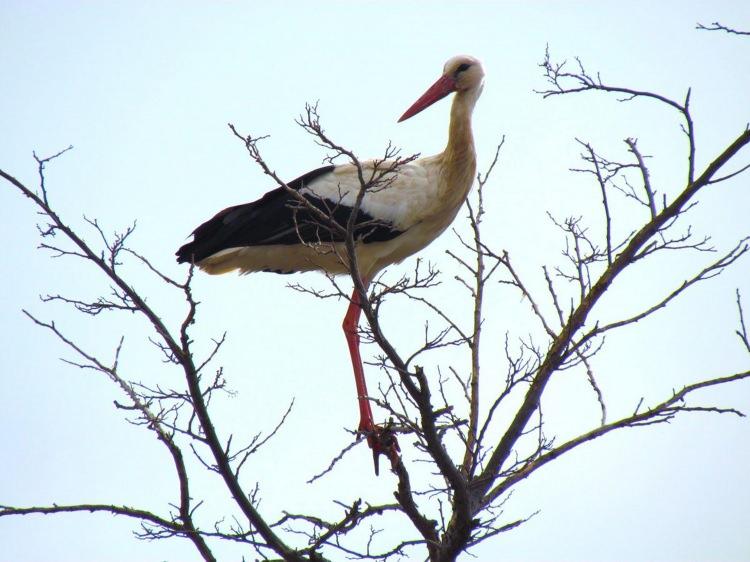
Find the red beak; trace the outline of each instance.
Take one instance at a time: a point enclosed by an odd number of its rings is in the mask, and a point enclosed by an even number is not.
[[[455,91],[455,82],[451,77],[444,75],[433,84],[399,119],[398,122],[401,122],[415,115],[446,96]]]

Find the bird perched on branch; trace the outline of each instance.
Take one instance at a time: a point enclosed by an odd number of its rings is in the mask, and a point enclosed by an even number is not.
[[[471,124],[472,112],[482,90],[484,73],[479,60],[469,56],[456,56],[446,62],[441,77],[399,118],[400,123],[452,93],[456,93],[451,108],[448,141],[445,150],[437,155],[397,163],[389,168],[389,162],[381,160],[322,167],[279,186],[256,201],[227,208],[194,230],[193,240],[176,251],[178,263],[193,263],[208,274],[220,274],[235,270],[244,273],[263,271],[285,273],[319,270],[331,274],[357,274],[364,292],[376,273],[388,265],[397,263],[427,246],[451,224],[470,191],[476,171],[476,159]],[[361,295],[355,286],[343,324],[353,365],[360,414],[359,431],[365,435],[372,450],[377,474],[379,454],[386,454],[394,467],[400,460],[398,444],[392,430],[374,424],[359,349],[358,325],[361,311]],[[354,259],[347,250],[347,235]]]

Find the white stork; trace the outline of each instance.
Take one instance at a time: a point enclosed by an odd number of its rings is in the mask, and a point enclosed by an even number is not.
[[[471,56],[456,56],[447,61],[441,77],[402,115],[398,122],[406,120],[455,91],[452,105],[447,146],[441,154],[415,160],[399,168],[387,187],[365,192],[355,219],[354,237],[359,274],[365,289],[378,271],[423,249],[450,225],[469,193],[476,172],[476,158],[471,126],[472,111],[482,90],[484,72],[479,61]],[[219,274],[235,270],[245,273],[264,271],[280,273],[321,270],[331,274],[349,274],[343,235],[322,225],[312,206],[329,214],[340,225],[346,225],[361,189],[356,167],[352,164],[318,168],[286,184],[295,194],[282,187],[272,190],[256,201],[227,208],[193,231],[194,239],[176,252],[178,262],[193,263],[209,274]],[[355,287],[343,324],[353,366],[360,414],[359,431],[365,435],[372,450],[377,474],[379,454],[385,454],[395,466],[399,461],[399,448],[393,432],[374,424],[359,349],[358,323],[361,311],[358,292]],[[362,162],[363,170],[372,170],[373,162]],[[310,204],[300,205],[299,195]]]

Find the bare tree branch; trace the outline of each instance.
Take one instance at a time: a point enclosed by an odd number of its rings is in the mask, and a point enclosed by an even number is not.
[[[696,23],[696,29],[700,30],[713,31],[723,31],[729,34],[739,35],[750,36],[750,31],[742,31],[738,30],[725,26],[718,22],[712,22],[708,27],[700,23]]]

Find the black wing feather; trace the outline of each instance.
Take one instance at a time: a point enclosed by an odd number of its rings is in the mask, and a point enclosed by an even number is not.
[[[192,241],[182,246],[176,253],[178,263],[198,262],[224,249],[246,246],[275,245],[294,245],[303,242],[311,243],[324,242],[341,242],[344,238],[317,219],[313,213],[284,188],[278,187],[253,202],[226,208],[195,229]],[[355,238],[367,242],[386,241],[394,238],[402,233],[389,224],[375,220],[361,209],[356,216]],[[333,218],[339,225],[346,226],[353,208],[306,194],[304,198],[317,208]],[[286,184],[297,191],[319,177],[332,171],[335,166],[326,166],[309,172]]]

